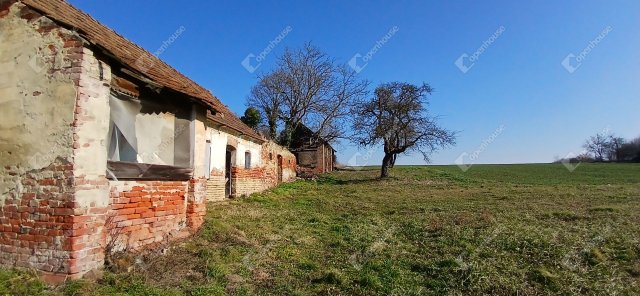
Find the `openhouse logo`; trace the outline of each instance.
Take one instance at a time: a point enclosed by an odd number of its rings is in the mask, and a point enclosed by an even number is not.
[[[269,42],[269,43],[257,56],[253,53],[249,53],[241,62],[241,64],[249,73],[253,73],[260,67],[262,63],[278,44],[282,42],[287,35],[292,31],[292,26],[287,26],[281,31],[279,35]]]
[[[356,53],[349,61],[348,64],[356,73],[360,73],[368,64],[368,63],[373,57],[399,30],[399,26],[394,26],[379,40],[375,44],[364,56],[360,53]]]
[[[582,63],[595,47],[599,45],[608,34],[613,30],[611,26],[607,26],[607,27],[603,29],[597,37],[589,42],[587,46],[577,55],[570,53],[562,60],[561,65],[571,74],[575,72],[582,64]]]
[[[482,54],[505,32],[506,28],[504,26],[500,26],[489,38],[485,40],[482,44],[474,53],[470,55],[464,52],[454,63],[462,73],[467,73],[475,64],[479,59]]]

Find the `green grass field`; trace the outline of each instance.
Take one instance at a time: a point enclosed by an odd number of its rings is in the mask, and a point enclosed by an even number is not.
[[[476,165],[464,173],[455,166],[399,167],[392,170],[392,179],[377,180],[378,171],[373,168],[355,172],[334,172],[315,181],[297,181],[264,193],[226,203],[210,205],[206,223],[198,236],[173,245],[166,256],[145,255],[131,272],[109,272],[97,283],[78,281],[56,288],[46,288],[28,272],[0,271],[0,294],[133,295],[248,295],[259,294],[282,295],[344,295],[507,294],[511,295],[554,294],[628,295],[640,293],[640,164],[582,164],[572,173],[559,164],[535,164],[531,165]]]

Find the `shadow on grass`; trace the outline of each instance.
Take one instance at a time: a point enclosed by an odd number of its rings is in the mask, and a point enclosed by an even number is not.
[[[335,168],[335,171],[354,172],[361,171],[378,171],[380,170],[380,166],[363,166],[361,167],[339,167]]]
[[[322,185],[350,185],[365,184],[369,184],[378,182],[386,180],[379,177],[370,177],[355,179],[341,179],[331,175],[322,175],[316,180],[317,184]]]

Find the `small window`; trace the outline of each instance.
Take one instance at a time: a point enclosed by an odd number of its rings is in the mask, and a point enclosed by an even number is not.
[[[250,169],[251,167],[251,153],[248,151],[246,151],[245,154],[245,169]]]
[[[272,153],[269,153],[269,160],[273,160],[273,156]]]

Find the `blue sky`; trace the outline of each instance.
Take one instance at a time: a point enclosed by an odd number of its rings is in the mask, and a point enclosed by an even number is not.
[[[457,146],[432,154],[432,163],[451,164],[463,153],[480,152],[475,163],[509,163],[550,162],[571,152],[578,153],[587,136],[608,130],[626,138],[640,137],[640,1],[467,1],[276,1],[256,3],[245,1],[121,1],[91,1],[69,0],[74,5],[145,49],[154,52],[182,26],[185,30],[159,57],[215,94],[236,113],[244,112],[246,98],[259,72],[269,71],[285,47],[298,47],[308,40],[339,61],[346,63],[357,53],[364,55],[395,26],[399,29],[375,53],[359,75],[377,84],[390,81],[427,82],[437,91],[431,96],[430,113],[440,116],[440,125],[459,132]],[[345,142],[339,145],[338,160],[344,163],[379,165],[382,156],[381,149],[360,150]],[[253,74],[240,64],[251,53],[258,55],[289,25],[292,30],[273,49]],[[470,68],[466,73],[453,63],[466,53],[470,56],[482,46],[482,52],[471,68],[469,58],[464,58],[462,65]],[[420,154],[399,157],[399,164],[424,164]],[[586,49],[580,60],[569,56],[568,70],[560,63],[571,54],[577,56]]]

